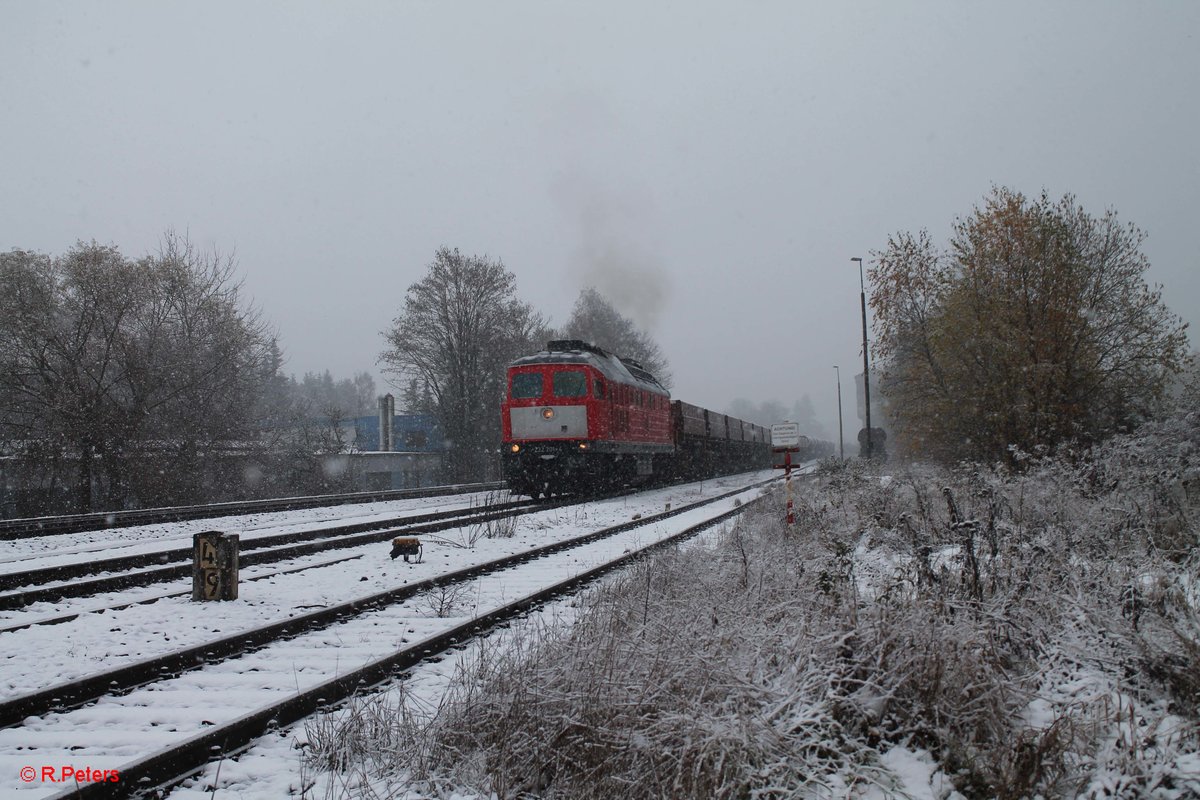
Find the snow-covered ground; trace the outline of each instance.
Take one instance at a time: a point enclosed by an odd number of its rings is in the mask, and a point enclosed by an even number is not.
[[[24,726],[0,731],[0,789],[32,797],[51,793],[57,786],[40,778],[44,765],[117,769],[130,758],[191,735],[211,723],[266,704],[274,696],[308,687],[438,632],[468,613],[510,600],[728,509],[734,500],[726,501],[493,576],[449,595],[429,595],[163,682],[71,713],[27,720]],[[476,538],[468,528],[422,537],[425,546],[422,564],[390,559],[387,543],[340,551],[337,563],[241,584],[239,601],[196,604],[186,597],[165,597],[153,603],[85,614],[72,621],[4,633],[5,655],[0,666],[0,696],[9,698],[95,672],[377,592],[662,511],[668,503],[676,507],[772,476],[766,472],[645,492],[634,496],[545,511],[519,518],[513,538]],[[98,597],[58,604],[43,604],[24,613],[45,617],[104,604]],[[156,531],[158,546],[171,539],[189,541],[192,529],[205,529],[202,523],[180,523],[181,532]],[[290,512],[296,519],[271,519],[271,527],[312,525],[313,510]],[[270,571],[322,559],[316,556],[271,566]],[[20,770],[33,766],[37,779],[23,782]],[[138,591],[168,593],[171,587],[159,586]],[[756,495],[753,490],[740,498],[741,503]]]
[[[571,796],[593,778],[629,787],[631,797],[664,797],[628,781],[714,780],[731,797],[749,785],[803,798],[947,800],[996,796],[1200,798],[1200,724],[1196,708],[1200,594],[1192,478],[1160,454],[1186,438],[1171,430],[1145,444],[1121,444],[1080,465],[1037,464],[1026,472],[885,470],[855,463],[827,468],[796,492],[796,527],[782,530],[782,491],[742,527],[723,526],[577,595],[554,603],[440,661],[424,663],[370,696],[262,737],[243,753],[211,765],[171,795],[178,798],[489,797],[488,780],[541,780],[530,765],[557,763],[556,796]],[[0,733],[0,790],[28,788],[28,798],[46,794],[45,785],[15,783],[22,767],[59,763],[110,769],[275,695],[314,685],[369,658],[415,644],[473,612],[665,535],[661,524],[473,582],[468,589],[420,595],[405,603],[70,714],[50,716]],[[306,585],[372,583],[372,569],[399,581],[468,563],[486,548],[542,544],[726,490],[729,479],[524,517],[514,539],[427,541],[423,566],[391,562],[385,545],[365,549],[351,561],[262,581],[261,603],[242,602],[208,606],[230,630],[256,615],[301,613]],[[594,754],[603,759],[604,774],[570,773]],[[165,600],[139,608],[192,610],[189,601]],[[156,645],[153,622],[142,621],[146,649]],[[52,670],[70,669],[50,651]],[[712,515],[730,507],[731,499],[710,506]],[[172,635],[190,635],[181,623],[167,628]],[[336,589],[321,602],[345,599]]]
[[[192,534],[214,530],[238,534],[245,541],[318,527],[377,522],[408,516],[480,506],[499,493],[468,493],[468,494],[406,499],[364,504],[346,505],[195,520],[20,539],[3,543],[3,551],[0,555],[0,575],[76,563],[92,558],[113,558],[159,552],[192,547]]]
[[[422,663],[398,681],[375,690],[345,707],[323,712],[262,739],[235,758],[212,763],[202,773],[169,793],[172,800],[200,800],[212,797],[246,800],[299,796],[308,798],[385,797],[395,800],[422,800],[432,795],[410,789],[397,791],[396,774],[371,776],[358,769],[317,769],[304,760],[313,736],[345,739],[347,744],[370,747],[387,746],[385,742],[366,742],[345,731],[356,727],[353,718],[402,712],[432,719],[462,676],[471,672],[482,658],[494,659],[514,647],[514,642],[542,635],[545,631],[573,625],[590,591],[582,597],[576,596],[549,603],[511,626],[471,642],[463,651],[442,659]],[[892,781],[885,787],[867,783],[852,791],[844,786],[845,796],[865,800],[960,800],[936,762],[926,750],[898,745],[883,752],[880,765]],[[683,544],[680,550],[711,553],[728,528],[718,526]],[[454,800],[479,800],[482,796],[472,790],[461,789],[436,796]]]

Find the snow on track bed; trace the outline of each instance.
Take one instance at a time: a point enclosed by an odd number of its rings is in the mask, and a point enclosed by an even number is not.
[[[353,780],[351,776],[328,773],[313,775],[302,770],[300,750],[308,744],[307,725],[325,718],[336,718],[341,709],[331,709],[314,715],[256,740],[253,745],[234,757],[211,762],[197,775],[183,782],[167,794],[168,800],[210,800],[214,797],[254,800],[300,796],[302,784],[307,788],[306,798],[344,797],[338,778]],[[467,645],[462,652],[449,657],[423,662],[372,694],[381,694],[383,701],[394,705],[406,702],[422,710],[436,708],[458,672],[477,659],[481,641],[492,653],[503,652],[513,632],[540,630],[543,626],[570,625],[578,616],[577,600],[564,598],[537,609],[526,619],[515,621],[511,628],[494,630]],[[376,786],[380,797],[390,797],[387,785]],[[710,535],[707,531],[697,539]]]
[[[27,720],[24,726],[0,731],[0,786],[15,780],[20,767],[45,762],[111,768],[139,753],[197,733],[216,717],[266,704],[269,698],[310,686],[405,644],[430,635],[453,621],[433,617],[430,603],[419,597],[406,602],[142,689],[120,698],[109,697],[78,711]],[[390,560],[380,546],[373,565],[360,561],[302,573],[300,581],[281,580],[254,603],[244,594],[239,602],[198,605],[171,599],[121,612],[90,615],[92,626],[80,626],[67,637],[55,634],[67,624],[40,629],[21,646],[39,649],[37,659],[26,649],[21,655],[39,665],[35,670],[14,665],[2,675],[10,693],[17,679],[38,687],[63,681],[71,672],[74,658],[111,667],[121,658],[144,657],[141,647],[152,648],[169,638],[164,649],[173,650],[189,634],[194,642],[213,638],[215,633],[252,627],[265,618],[287,618],[298,606],[344,601],[348,582],[383,585],[385,571],[391,586],[408,579],[426,578],[516,549],[523,549],[662,510],[665,501],[679,506],[702,494],[710,496],[748,482],[743,475],[739,483],[730,479],[659,490],[571,509],[557,509],[522,519],[517,540],[481,540],[474,551],[426,542],[426,564],[410,565]],[[729,507],[731,499],[480,579],[459,596],[480,608],[524,594],[557,578],[581,570]],[[368,594],[364,587],[354,586],[353,595]],[[191,624],[203,608],[203,624]],[[73,646],[74,657],[62,657]]]
[[[101,594],[126,591],[136,587],[190,580],[193,548],[188,547],[146,555],[78,563],[32,572],[0,574],[0,610],[21,612],[38,603],[59,603],[71,597],[93,597]],[[537,507],[530,501],[509,501],[388,517],[381,521],[305,529],[253,539],[241,546],[240,564],[246,568],[277,564],[316,554],[378,544],[402,532],[408,535],[429,535],[450,527],[486,522],[485,517],[493,518],[531,512]],[[547,505],[547,509],[572,503],[564,500]]]
[[[491,493],[472,493],[398,500],[354,506],[336,506],[205,519],[85,532],[63,536],[47,536],[4,542],[0,559],[0,574],[58,566],[93,558],[138,555],[183,547],[191,547],[193,534],[214,529],[239,534],[243,541],[302,530],[326,523],[330,526],[388,520],[396,516],[483,505]]]
[[[359,776],[334,773],[304,774],[300,750],[308,744],[308,724],[320,725],[323,719],[335,719],[341,714],[341,706],[316,714],[256,740],[254,744],[234,757],[211,762],[197,775],[174,788],[167,796],[170,800],[209,800],[214,796],[250,800],[298,796],[303,785],[307,790],[305,797],[343,797],[339,779],[354,780]],[[546,627],[572,624],[578,616],[579,606],[576,598],[568,597],[547,604],[506,629],[495,630],[471,642],[455,656],[424,661],[395,680],[371,693],[391,707],[405,703],[423,713],[438,707],[456,675],[479,657],[479,647],[486,646],[493,655],[504,651],[512,635],[533,635]],[[721,527],[714,527],[679,546],[686,547],[710,547],[720,534]],[[384,782],[374,788],[381,797],[390,797],[391,788]]]
[[[648,514],[661,510],[667,501],[678,506],[689,500],[687,493],[661,489],[639,504],[625,497],[527,515],[517,522],[517,535],[508,539],[480,539],[473,548],[465,548],[465,532],[452,530],[424,537],[424,563],[417,564],[389,558],[390,547],[384,542],[340,551],[341,556],[364,556],[354,561],[341,560],[325,568],[280,575],[260,581],[241,581],[238,601],[196,604],[187,596],[166,597],[149,604],[85,614],[49,628],[34,627],[3,633],[4,655],[0,657],[0,701],[108,668],[113,668],[294,617],[323,608],[527,550],[629,520],[633,513]],[[709,483],[707,495],[717,494],[738,485],[733,482]],[[61,614],[72,613],[71,603],[42,604]],[[305,563],[299,560],[258,570],[260,574]],[[308,557],[308,561],[331,560],[328,555]],[[190,589],[190,576],[177,587]],[[15,617],[9,625],[24,621]],[[659,493],[673,499],[658,499]]]

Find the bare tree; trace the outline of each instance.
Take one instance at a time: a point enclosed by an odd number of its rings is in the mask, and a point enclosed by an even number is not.
[[[205,492],[204,478],[214,473],[202,466],[253,437],[255,404],[269,374],[272,339],[256,310],[241,303],[233,259],[199,252],[184,238],[168,232],[158,255],[131,262],[114,247],[80,243],[60,259],[14,250],[0,259],[0,390],[3,394],[3,436],[24,454],[54,452],[59,459],[76,464],[77,507],[81,510],[195,498]],[[93,495],[94,486],[103,489],[102,499]]]
[[[581,291],[572,312],[562,332],[566,338],[581,339],[624,357],[632,358],[657,378],[662,385],[669,388],[672,382],[668,361],[660,347],[648,333],[640,328],[630,319],[622,314],[602,295],[595,288],[589,287]]]
[[[379,358],[398,384],[416,379],[432,393],[438,416],[451,444],[449,472],[454,479],[468,479],[480,473],[485,452],[499,447],[499,406],[503,396],[506,365],[545,337],[545,320],[515,296],[516,277],[501,263],[442,247],[436,253],[425,277],[408,288],[403,311],[383,334],[388,345]]]

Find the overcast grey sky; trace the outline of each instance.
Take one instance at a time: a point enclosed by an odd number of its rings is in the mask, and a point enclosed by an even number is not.
[[[292,373],[329,369],[339,378],[375,367],[385,329],[441,244],[501,259],[517,276],[521,297],[561,324],[582,286],[592,283],[650,328],[672,361],[676,397],[719,409],[736,397],[792,401],[807,391],[829,429],[836,430],[835,363],[842,366],[848,418],[853,412],[850,376],[861,369],[858,273],[849,259],[883,247],[890,232],[926,227],[944,244],[955,216],[966,215],[997,183],[1029,194],[1073,192],[1093,214],[1109,207],[1150,234],[1145,248],[1172,310],[1200,326],[1197,217],[1200,212],[1200,2],[603,2],[0,2],[0,246],[62,254],[78,239],[117,244],[131,258],[152,251],[167,228],[185,231],[201,246],[236,252],[248,291],[278,329]]]

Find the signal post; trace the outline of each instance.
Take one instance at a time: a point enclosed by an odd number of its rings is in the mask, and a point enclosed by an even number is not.
[[[794,516],[791,485],[792,453],[798,453],[802,445],[807,445],[807,438],[800,435],[798,423],[786,422],[772,425],[771,430],[771,440],[773,455],[773,468],[783,468],[785,472],[786,510],[786,523],[790,528],[794,523]]]

